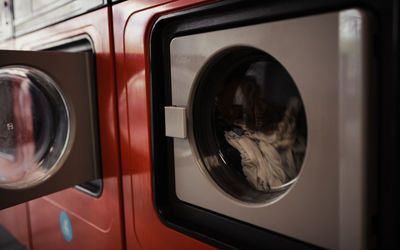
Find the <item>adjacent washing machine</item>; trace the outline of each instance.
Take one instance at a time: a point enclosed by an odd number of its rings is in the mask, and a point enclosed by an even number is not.
[[[56,51],[14,51],[10,49],[20,49],[21,36],[25,34],[85,12],[96,7],[100,7],[105,4],[101,0],[86,4],[80,2],[30,1],[26,2],[16,1],[5,1],[2,7],[2,19],[12,32],[0,39],[9,39],[0,45],[7,50],[0,50],[0,94],[1,98],[0,147],[0,192],[4,198],[1,202],[1,208],[19,203],[78,184],[101,177],[100,170],[96,100],[95,90],[94,59],[90,36],[84,34],[68,39],[71,41],[58,41],[51,44],[35,44],[35,41],[25,42],[25,49],[36,50],[50,50],[50,48],[59,47],[60,43],[69,43],[78,48],[72,53]],[[58,11],[58,15],[54,17],[54,11]]]
[[[162,52],[166,59],[153,68],[152,80],[153,158],[155,198],[160,217],[177,230],[191,234],[196,230],[199,239],[213,242],[217,245],[242,248],[291,247],[342,249],[363,249],[368,245],[370,220],[368,203],[372,197],[371,192],[375,187],[367,180],[371,169],[368,141],[374,136],[370,131],[373,115],[369,110],[375,97],[370,91],[373,85],[372,60],[370,56],[371,34],[374,28],[373,18],[363,9],[351,9],[287,18],[266,18],[261,5],[259,9],[242,6],[243,10],[236,9],[210,10],[215,12],[222,11],[221,18],[208,23],[200,10],[196,18],[190,11],[170,22],[161,19],[157,26],[163,31],[153,30],[151,58],[155,59]],[[165,75],[157,76],[155,69],[165,70]]]
[[[107,1],[77,1],[13,1],[13,38],[1,42],[0,61],[1,68],[0,85],[0,184],[1,208],[26,200],[30,200],[19,207],[14,207],[1,213],[5,216],[14,215],[20,216],[18,223],[11,223],[2,216],[0,223],[12,233],[18,232],[15,228],[27,226],[26,231],[20,230],[20,236],[26,233],[31,249],[79,249],[83,248],[106,249],[123,249],[124,239],[122,225],[118,135],[116,130],[117,112],[115,98],[114,65],[110,32],[110,6],[106,6]],[[26,238],[16,235],[20,241]]]

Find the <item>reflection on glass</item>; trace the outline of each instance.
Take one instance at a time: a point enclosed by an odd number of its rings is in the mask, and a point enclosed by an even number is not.
[[[11,83],[7,82],[0,78],[0,139],[0,160],[5,159],[9,161],[15,161],[16,155],[15,137],[14,130],[14,118],[13,113],[9,110],[13,105]]]
[[[68,115],[63,101],[60,97],[51,80],[41,72],[23,67],[5,67],[0,69],[0,181],[0,187],[9,188],[24,188],[37,183],[41,179],[47,178],[48,173],[62,153],[61,149],[55,150],[59,152],[51,152],[56,139],[62,148],[65,143],[68,132]],[[66,124],[60,124],[61,120]]]

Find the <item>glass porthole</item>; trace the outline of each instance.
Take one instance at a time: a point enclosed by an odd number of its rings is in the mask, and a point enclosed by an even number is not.
[[[239,200],[252,203],[261,203],[270,201],[280,196],[297,180],[305,155],[307,143],[307,127],[304,106],[299,91],[289,73],[275,58],[260,50],[248,47],[232,47],[221,52],[211,58],[201,71],[197,79],[196,86],[192,91],[191,101],[192,131],[201,164],[216,183],[227,193]]]
[[[44,73],[36,69],[24,66],[8,66],[0,69],[0,184],[0,188],[17,189],[28,188],[40,183],[52,175],[58,170],[62,157],[66,151],[70,136],[71,121],[68,106],[60,90],[52,79]]]

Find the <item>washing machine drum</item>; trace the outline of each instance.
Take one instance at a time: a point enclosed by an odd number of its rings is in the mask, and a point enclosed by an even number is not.
[[[198,77],[196,86],[193,90],[192,99],[193,137],[201,164],[212,178],[224,191],[240,201],[255,203],[264,203],[272,200],[284,193],[296,180],[304,159],[307,141],[307,130],[305,113],[302,100],[295,83],[285,68],[272,56],[256,48],[238,46],[227,49],[215,55],[205,64]]]

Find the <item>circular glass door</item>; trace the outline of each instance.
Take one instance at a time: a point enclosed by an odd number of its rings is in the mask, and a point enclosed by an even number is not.
[[[19,189],[31,187],[42,182],[54,174],[59,168],[69,141],[71,124],[68,106],[60,90],[52,79],[44,73],[36,69],[24,66],[7,66],[0,69],[0,188]]]
[[[253,203],[263,203],[268,202],[284,194],[293,183],[297,180],[305,155],[307,143],[307,127],[304,106],[299,91],[289,73],[275,58],[264,52],[254,48],[242,46],[229,48],[212,57],[204,67],[198,76],[191,98],[192,140],[197,150],[199,161],[213,180],[227,193],[241,201]]]

